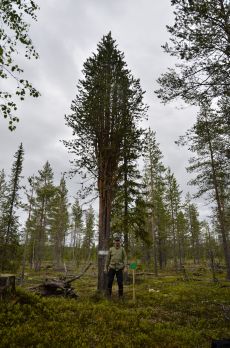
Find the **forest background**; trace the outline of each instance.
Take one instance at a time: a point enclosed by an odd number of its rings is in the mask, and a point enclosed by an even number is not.
[[[60,183],[55,185],[53,181],[53,170],[47,158],[42,168],[29,177],[22,194],[22,176],[24,153],[23,141],[17,149],[9,178],[5,177],[4,167],[1,173],[1,270],[16,270],[20,262],[23,242],[25,256],[35,270],[39,270],[48,248],[54,262],[58,268],[64,259],[65,244],[71,248],[72,262],[79,262],[80,257],[76,255],[80,249],[88,259],[96,245],[96,233],[99,228],[99,248],[101,234],[101,248],[107,248],[112,232],[122,233],[126,250],[150,267],[153,262],[155,274],[171,260],[176,269],[181,268],[187,258],[196,263],[208,255],[213,266],[213,252],[221,261],[221,254],[226,265],[228,279],[230,275],[229,240],[229,160],[228,95],[229,85],[226,73],[229,58],[228,43],[228,26],[229,14],[228,2],[221,1],[216,4],[211,3],[206,5],[173,1],[177,15],[174,26],[167,28],[172,37],[172,48],[167,43],[163,49],[171,55],[184,61],[185,65],[177,65],[177,71],[170,70],[157,80],[161,87],[155,94],[164,102],[175,101],[179,96],[183,102],[194,105],[199,110],[196,123],[178,143],[189,146],[196,155],[191,159],[189,171],[199,173],[191,182],[199,187],[197,197],[206,194],[206,202],[213,204],[212,220],[208,222],[199,218],[199,210],[189,194],[183,196],[175,175],[163,160],[163,156],[154,131],[146,126],[147,106],[139,80],[134,80],[130,73],[122,69],[126,66],[125,58],[116,45],[110,32],[103,37],[97,48],[98,53],[84,62],[83,79],[79,81],[77,99],[73,100],[71,108],[75,114],[66,116],[66,123],[78,137],[78,141],[62,139],[72,154],[81,154],[77,159],[72,156],[73,173],[81,174],[80,191],[76,193],[70,208],[64,172],[60,173]],[[87,84],[97,73],[97,67],[105,52],[113,52],[121,61],[121,77],[127,79],[127,92],[122,84],[123,102],[115,105],[119,113],[119,106],[124,113],[125,94],[129,93],[125,107],[131,118],[127,118],[124,125],[127,135],[120,132],[121,140],[117,159],[107,177],[112,177],[105,189],[98,186],[99,198],[111,187],[111,195],[106,204],[100,201],[98,227],[92,205],[83,210],[81,199],[86,198],[91,202],[94,197],[88,195],[88,190],[95,186],[95,178],[103,183],[100,164],[97,160],[99,146],[95,148],[95,154],[91,153],[90,145],[84,145],[81,136],[86,134],[84,127],[88,128],[88,142],[90,144],[92,124],[88,123],[85,115],[90,114],[89,101],[92,105],[92,88]],[[15,79],[14,74],[21,74],[20,69],[11,58],[15,55],[14,46],[6,30],[5,44],[1,53],[3,64],[2,76],[7,82]],[[18,107],[11,100],[11,95],[3,91],[1,97],[11,101],[2,105],[3,116],[9,121],[9,128],[13,130],[18,120],[14,113]],[[39,97],[39,93],[27,80],[17,79],[16,95],[22,102],[28,89],[31,96]],[[27,36],[20,36],[20,43],[27,47],[26,57],[30,54],[37,59],[37,54]],[[212,46],[210,49],[208,39],[202,36],[202,27],[212,34]],[[18,19],[13,11],[13,17],[3,17],[5,25]],[[20,209],[25,212],[26,221],[25,225],[20,225]],[[27,9],[27,14],[34,16],[36,5],[32,3],[32,7]],[[221,36],[220,29],[226,38],[220,48],[217,43]],[[82,153],[88,148],[91,159]],[[83,126],[75,125],[74,115]],[[209,49],[210,58],[205,62],[206,54]],[[213,18],[208,16],[208,10],[212,10]],[[145,122],[144,127],[140,128],[141,119]],[[16,43],[23,30],[16,35]],[[199,63],[199,69],[196,69],[196,59]],[[218,23],[214,26],[213,16]],[[26,200],[19,198],[23,193]],[[104,223],[103,216],[110,222]],[[181,31],[176,31],[182,23]],[[202,20],[197,18],[197,14],[201,15]],[[17,134],[18,129],[9,136]],[[2,6],[9,6],[6,1]],[[17,24],[12,29],[17,31]],[[98,173],[94,174],[97,166]],[[11,81],[8,88],[12,88]],[[221,27],[218,21],[223,22]]]
[[[7,151],[1,152],[2,168],[0,175],[0,256],[1,282],[10,278],[7,272],[15,272],[18,288],[1,286],[0,329],[1,347],[18,346],[33,346],[122,347],[125,341],[126,347],[209,347],[214,338],[228,341],[230,312],[229,301],[230,261],[229,228],[230,224],[229,151],[230,22],[230,5],[228,0],[176,0],[160,2],[158,7],[148,0],[143,7],[136,1],[101,2],[97,9],[94,2],[67,2],[57,5],[54,0],[39,6],[32,1],[2,0],[1,5],[1,20],[0,77],[3,82],[0,93],[2,118],[1,141]],[[106,252],[111,244],[114,231],[120,233],[131,264],[137,266],[125,275],[125,296],[122,301],[118,300],[114,291],[111,302],[104,297],[105,274],[103,270]],[[73,287],[78,289],[77,299],[68,279],[75,279],[85,266],[88,273]],[[51,285],[53,298],[44,299],[28,292],[32,290],[47,294],[47,285]],[[167,19],[167,31],[161,36],[162,18]],[[37,30],[33,29],[36,12],[40,13]],[[164,34],[167,42],[163,47],[164,55],[159,53]],[[185,183],[189,178],[193,188],[189,193]],[[27,23],[31,23],[31,34],[35,47],[29,37]],[[193,176],[186,175],[186,156],[190,156],[187,171]],[[184,108],[179,111],[174,107],[182,104]],[[172,56],[170,63],[164,56]],[[159,104],[156,97],[166,105]]]

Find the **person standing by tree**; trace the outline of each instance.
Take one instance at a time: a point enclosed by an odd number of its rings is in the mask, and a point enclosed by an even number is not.
[[[107,288],[108,296],[112,296],[112,288],[115,275],[116,275],[118,286],[118,293],[119,297],[123,297],[123,271],[125,271],[126,273],[127,267],[127,256],[125,250],[121,245],[121,239],[120,237],[116,232],[113,237],[114,239],[114,246],[110,248],[107,257],[106,261],[105,272],[107,272],[108,279]]]

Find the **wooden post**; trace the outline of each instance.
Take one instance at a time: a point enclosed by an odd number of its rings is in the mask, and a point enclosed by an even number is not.
[[[137,264],[136,262],[132,262],[131,264],[130,262],[130,267],[128,268],[132,269],[133,279],[133,300],[134,302],[136,298],[135,295],[135,269],[137,268]]]
[[[135,301],[135,269],[132,270],[133,276],[133,301]]]

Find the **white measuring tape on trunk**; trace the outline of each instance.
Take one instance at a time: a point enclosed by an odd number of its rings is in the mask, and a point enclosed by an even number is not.
[[[99,250],[98,253],[98,255],[108,255],[108,251],[106,250]]]

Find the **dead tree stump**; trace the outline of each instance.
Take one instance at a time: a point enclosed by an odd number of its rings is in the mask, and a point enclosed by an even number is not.
[[[34,292],[43,296],[61,296],[75,298],[79,296],[75,293],[73,286],[72,288],[71,284],[72,282],[82,277],[89,268],[90,267],[92,263],[89,263],[85,268],[79,275],[73,276],[69,279],[65,277],[61,279],[45,279],[45,281],[41,284],[35,287],[30,288],[29,290],[34,291],[36,291]]]
[[[15,294],[15,275],[7,274],[3,274],[5,275],[0,275],[0,299],[7,298],[5,297],[11,296]]]

